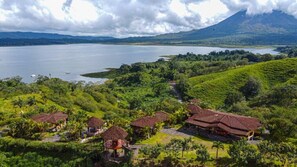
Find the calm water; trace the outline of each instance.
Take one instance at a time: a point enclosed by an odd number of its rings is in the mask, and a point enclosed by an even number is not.
[[[123,64],[129,64],[137,62],[150,62],[155,61],[163,55],[183,54],[189,52],[204,54],[206,54],[212,51],[217,51],[224,50],[227,48],[207,47],[175,46],[142,46],[120,45],[83,44],[75,44],[71,45],[60,45],[38,46],[10,47],[0,47],[0,79],[16,76],[21,76],[24,82],[33,82],[35,77],[31,77],[32,74],[56,77],[69,81],[75,81],[82,80],[87,82],[92,81],[101,81],[103,80],[83,77],[80,74],[103,71],[107,68],[114,67],[118,67]],[[273,54],[277,53],[270,49],[244,49],[257,53],[269,53]]]

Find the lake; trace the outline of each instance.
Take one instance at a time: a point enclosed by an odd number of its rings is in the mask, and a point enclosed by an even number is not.
[[[41,75],[55,77],[70,81],[77,81],[82,80],[87,82],[92,81],[92,82],[103,81],[100,79],[89,78],[80,76],[80,74],[103,71],[107,68],[115,68],[119,67],[123,64],[129,64],[137,62],[150,62],[158,60],[160,56],[169,55],[184,54],[188,52],[192,52],[198,54],[206,54],[212,51],[218,51],[225,50],[228,48],[208,47],[184,46],[146,46],[124,45],[113,45],[91,44],[73,44],[69,45],[57,45],[35,46],[9,47],[0,47],[0,78],[3,79],[8,77],[19,76],[23,77],[23,81],[28,83],[33,82],[35,78],[31,75]],[[243,49],[256,53],[264,53],[277,54],[273,49],[247,49]],[[235,50],[233,48],[228,50]]]

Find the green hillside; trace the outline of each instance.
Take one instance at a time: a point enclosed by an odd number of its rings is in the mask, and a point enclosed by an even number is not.
[[[212,107],[218,108],[224,105],[224,101],[226,98],[228,93],[235,90],[239,90],[247,81],[249,77],[253,77],[260,81],[261,85],[261,90],[262,92],[266,91],[270,89],[274,86],[284,84],[292,84],[296,83],[297,79],[297,59],[296,58],[292,59],[286,59],[266,62],[233,69],[222,72],[190,78],[190,83],[191,87],[188,93],[191,96],[198,98],[207,103],[211,104]]]

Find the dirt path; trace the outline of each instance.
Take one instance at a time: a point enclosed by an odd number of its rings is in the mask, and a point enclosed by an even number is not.
[[[169,129],[164,129],[160,130],[160,132],[165,133],[171,135],[175,135],[185,137],[193,137],[193,136],[177,130],[172,128],[167,128]]]
[[[182,103],[182,98],[180,94],[176,88],[176,82],[169,82],[169,84],[173,92],[176,96],[179,102]]]

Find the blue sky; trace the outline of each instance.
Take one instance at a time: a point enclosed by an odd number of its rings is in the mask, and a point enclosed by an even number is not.
[[[292,15],[297,16],[297,0],[204,0],[0,0],[0,31],[23,31],[46,32],[58,33],[76,35],[105,35],[119,37],[152,35],[198,29],[217,23],[222,20],[241,10],[247,10],[249,14],[258,14],[270,12],[273,10],[279,10]]]

